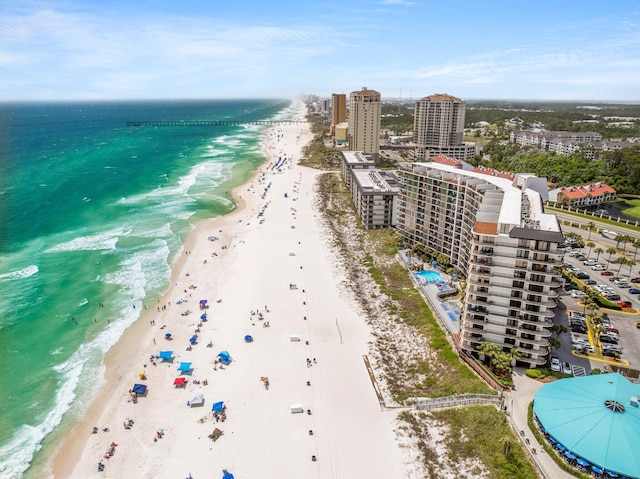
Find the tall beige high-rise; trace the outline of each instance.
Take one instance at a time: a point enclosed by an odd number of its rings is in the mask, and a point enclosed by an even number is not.
[[[463,160],[473,156],[474,152],[473,146],[463,144],[463,137],[466,107],[465,102],[458,98],[447,94],[434,94],[416,101],[414,120],[414,141],[416,145],[416,156],[420,159],[426,159],[439,155],[446,155]]]
[[[342,93],[333,93],[331,99],[331,134],[334,134],[335,130],[335,126],[341,123],[346,122],[347,114],[346,94]]]
[[[379,92],[362,87],[362,90],[351,92],[350,96],[349,111],[349,145],[351,150],[356,151],[361,151],[365,153],[370,154],[377,160],[379,153],[381,113],[381,98]]]

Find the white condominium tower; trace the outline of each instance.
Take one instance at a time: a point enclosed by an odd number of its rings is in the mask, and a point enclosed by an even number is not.
[[[353,151],[361,151],[366,154],[370,154],[376,160],[379,154],[381,110],[381,98],[379,92],[363,87],[361,91],[355,91],[350,94],[349,111],[349,148]]]
[[[439,155],[444,155],[463,160],[471,158],[475,155],[475,145],[463,143],[463,137],[466,107],[465,102],[453,96],[445,94],[435,94],[416,101],[414,119],[414,142],[416,146],[416,158],[423,160]]]
[[[453,266],[467,277],[466,297],[461,319],[460,348],[468,353],[477,355],[477,348],[484,342],[496,343],[506,351],[516,348],[521,356],[521,362],[532,368],[545,364],[549,351],[549,339],[561,275],[559,271],[561,251],[557,248],[564,238],[555,215],[543,213],[543,201],[546,197],[546,180],[529,174],[516,175],[512,180],[438,163],[414,163],[409,168],[397,170],[400,186],[397,228],[409,247],[417,245],[435,256],[445,254]]]

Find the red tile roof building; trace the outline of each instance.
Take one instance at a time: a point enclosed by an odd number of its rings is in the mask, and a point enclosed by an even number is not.
[[[572,206],[585,206],[598,205],[608,201],[613,200],[616,196],[616,191],[610,186],[602,182],[598,182],[589,185],[564,187],[553,190],[549,192],[549,196],[550,200],[560,203]]]

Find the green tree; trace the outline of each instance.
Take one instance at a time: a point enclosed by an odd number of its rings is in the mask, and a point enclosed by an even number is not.
[[[590,249],[588,250],[587,259],[588,257],[589,259],[592,248],[595,246],[595,243],[590,241],[589,240],[586,244],[586,246]]]
[[[596,226],[594,222],[593,221],[589,221],[587,224],[586,228],[589,232],[587,240],[590,241],[592,231],[596,229]]]
[[[604,252],[606,250],[602,249],[604,248],[598,247],[594,249],[594,252],[597,254],[596,263],[597,261],[598,263],[600,254]]]
[[[606,251],[609,255],[607,262],[607,268],[609,268],[609,265],[611,261],[611,255],[617,253],[618,249],[613,247],[609,247]]]
[[[622,266],[627,265],[629,260],[628,260],[624,257],[620,256],[617,261],[620,265],[617,274],[620,274],[620,272],[622,268]]]
[[[627,258],[626,263],[629,267],[629,277],[631,277],[632,273],[632,269],[637,263],[638,262],[634,259],[628,259]]]

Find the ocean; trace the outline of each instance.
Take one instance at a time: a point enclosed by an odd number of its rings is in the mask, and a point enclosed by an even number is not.
[[[126,121],[183,120],[285,120],[293,117],[291,100],[205,100],[197,101],[37,103],[0,103],[0,381],[0,476],[7,479],[30,477],[44,463],[47,446],[86,408],[102,379],[104,354],[149,305],[153,305],[168,288],[172,264],[195,221],[227,214],[234,208],[228,192],[245,181],[265,160],[260,150],[261,125],[126,127]]]

